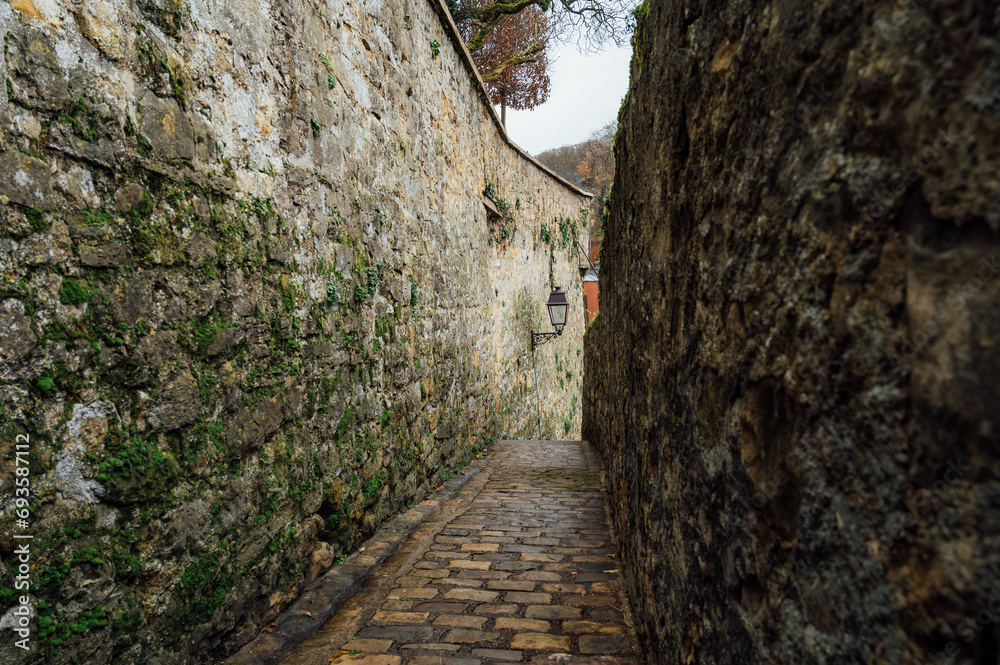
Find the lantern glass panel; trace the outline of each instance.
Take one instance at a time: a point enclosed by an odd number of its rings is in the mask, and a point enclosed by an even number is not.
[[[565,325],[567,313],[568,305],[564,304],[558,304],[554,305],[549,305],[548,309],[551,322],[554,327],[560,327]]]

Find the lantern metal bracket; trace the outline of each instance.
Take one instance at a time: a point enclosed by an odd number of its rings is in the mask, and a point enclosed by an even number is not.
[[[562,329],[561,327],[555,332],[537,332],[531,331],[531,348],[532,352],[538,347],[555,338],[562,334]]]

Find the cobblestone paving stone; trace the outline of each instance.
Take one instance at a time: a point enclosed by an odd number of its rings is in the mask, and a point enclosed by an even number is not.
[[[469,488],[465,501],[430,533],[418,531],[385,564],[315,635],[301,642],[281,661],[282,665],[479,665],[485,663],[538,663],[572,665],[637,663],[634,634],[624,613],[622,584],[607,525],[599,459],[586,442],[499,442],[476,487]]]

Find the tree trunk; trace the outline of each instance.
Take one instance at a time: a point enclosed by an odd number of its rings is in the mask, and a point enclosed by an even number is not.
[[[501,122],[505,129],[506,125],[506,112],[505,97],[501,97],[501,103],[500,101],[501,109]]]

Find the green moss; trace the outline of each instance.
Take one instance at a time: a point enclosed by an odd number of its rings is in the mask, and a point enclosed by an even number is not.
[[[141,559],[134,553],[133,546],[138,537],[137,533],[133,530],[127,530],[132,533],[123,538],[120,534],[113,542],[110,553],[110,560],[115,570],[115,576],[118,580],[135,578],[145,570]]]
[[[89,301],[94,295],[87,286],[72,278],[64,278],[60,292],[60,303],[68,305],[78,305]]]
[[[102,606],[81,612],[69,619],[56,622],[49,613],[49,607],[42,601],[38,602],[37,637],[42,646],[48,648],[57,647],[65,640],[75,635],[84,633],[95,628],[102,628],[108,625],[106,617],[106,611]]]
[[[24,300],[28,298],[29,291],[27,283],[22,279],[12,280],[8,277],[4,275],[2,283],[0,283],[0,299],[12,298],[16,298]]]
[[[229,327],[229,322],[216,312],[200,321],[186,324],[179,326],[181,340],[197,353],[205,353],[221,331]]]
[[[180,578],[175,596],[180,601],[180,606],[170,619],[170,625],[175,631],[190,632],[191,626],[204,623],[211,619],[215,612],[228,595],[233,585],[233,578],[223,565],[220,555],[216,553],[206,553],[191,563]]]
[[[355,284],[354,293],[354,300],[359,303],[369,300],[377,293],[380,283],[379,270],[374,266],[370,266],[360,275],[358,283]]]
[[[65,577],[69,574],[70,568],[70,564],[60,555],[56,555],[52,560],[51,564],[42,569],[37,578],[38,586],[41,591],[51,591],[61,586]]]
[[[27,219],[31,227],[33,232],[37,233],[45,231],[52,227],[52,222],[48,220],[40,209],[33,207],[27,209],[25,213]]]
[[[561,247],[564,249],[570,246],[572,239],[570,220],[559,217],[558,220],[561,236]],[[575,228],[573,230],[575,233]]]
[[[516,229],[516,223],[513,216],[513,211],[516,206],[512,206],[502,198],[490,180],[485,178],[486,183],[484,192],[495,204],[500,214],[499,220],[494,214],[490,219],[490,241],[499,244],[503,244],[515,237]]]
[[[338,445],[342,444],[355,421],[356,417],[356,413],[354,410],[348,409],[343,414],[338,424],[335,436]]]
[[[103,560],[98,549],[94,547],[85,547],[79,549],[72,554],[71,563],[90,563],[95,565],[99,565],[103,564]]]
[[[105,442],[104,456],[98,464],[98,479],[108,488],[108,499],[120,503],[132,503],[159,499],[171,489],[173,479],[177,477],[179,468],[172,456],[162,451],[154,444],[135,436],[129,437],[118,431],[110,433]]]
[[[227,450],[225,438],[225,421],[221,418],[208,421],[199,418],[193,427],[193,442],[189,447],[189,455],[195,453],[207,444],[211,444],[218,452],[223,453]],[[189,461],[193,462],[193,458]]]
[[[96,123],[93,115],[87,112],[86,105],[83,98],[79,98],[75,103],[69,115],[64,114],[59,117],[60,121],[69,123],[72,127],[73,133],[88,142],[92,142],[96,141],[97,137]]]
[[[133,604],[116,618],[113,625],[116,633],[120,635],[129,635],[142,626],[142,614],[138,607]]]
[[[373,497],[382,488],[384,481],[383,471],[380,470],[365,482],[362,492],[363,497],[366,501]]]
[[[6,580],[0,580],[0,607],[8,607],[12,604],[14,599],[17,595],[14,588],[8,584]]]
[[[551,234],[548,229],[546,224],[542,222],[540,232],[540,239],[545,243],[551,245],[552,239]]]
[[[217,374],[210,367],[201,367],[193,366],[192,373],[199,388],[200,399],[204,404],[209,405],[212,403],[212,399],[218,391],[219,381]]]
[[[338,304],[341,299],[341,294],[336,284],[332,281],[328,281],[326,285],[327,297],[327,302],[331,304]]]
[[[632,60],[630,66],[630,76],[632,85],[636,82],[641,73],[643,62],[643,53],[647,37],[647,23],[650,6],[650,0],[644,0],[641,4],[634,9],[633,14],[635,21],[635,28],[631,40],[633,51]]]

